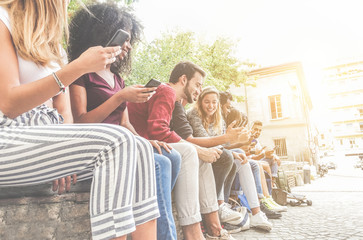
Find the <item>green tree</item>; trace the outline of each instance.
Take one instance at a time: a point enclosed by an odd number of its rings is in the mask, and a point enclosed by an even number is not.
[[[72,17],[73,13],[79,9],[80,7],[84,7],[85,5],[97,3],[102,2],[99,0],[71,0],[69,5],[68,8],[68,13],[70,18]],[[137,0],[106,0],[106,2],[111,3],[122,4],[126,6],[132,6],[133,3],[139,1]]]
[[[139,47],[138,51],[134,52],[133,61],[133,71],[127,79],[127,84],[134,84],[136,83],[143,84],[151,78],[155,78],[167,83],[172,68],[180,61],[188,60],[200,65],[208,74],[205,85],[213,85],[223,91],[229,89],[231,85],[239,86],[246,81],[246,71],[242,69],[250,66],[242,62],[234,56],[236,43],[228,39],[223,38],[219,38],[210,44],[197,39],[195,33],[178,31],[165,33],[159,38],[148,44],[143,43]]]

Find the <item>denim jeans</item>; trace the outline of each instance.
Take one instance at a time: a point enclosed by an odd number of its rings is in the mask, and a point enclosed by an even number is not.
[[[172,149],[171,154],[162,149],[162,155],[158,154],[156,149],[154,148],[155,167],[156,175],[157,197],[160,216],[157,220],[157,239],[162,240],[176,240],[177,238],[176,228],[172,212],[171,191],[175,184],[178,174],[180,170],[181,160],[180,154],[176,150]]]
[[[263,192],[262,188],[260,172],[258,164],[255,160],[248,159],[249,163],[250,164],[253,175],[255,181],[257,193],[260,198],[263,198]],[[238,173],[236,173],[236,177],[235,177],[233,182],[232,187],[231,193],[235,195],[236,195],[242,194],[242,189],[240,184],[239,179]],[[243,150],[239,149],[233,149],[231,150],[239,153],[243,153]]]
[[[278,167],[277,163],[275,162],[274,161],[272,158],[264,158],[262,159],[261,160],[261,161],[265,161],[265,162],[269,163],[269,164],[271,171],[272,177],[277,177]]]

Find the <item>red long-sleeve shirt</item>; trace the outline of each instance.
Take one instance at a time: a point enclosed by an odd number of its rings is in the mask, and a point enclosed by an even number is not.
[[[173,143],[181,141],[181,137],[174,132],[170,130],[170,122],[174,108],[176,97],[175,90],[166,84],[161,84],[157,89],[154,95],[150,99],[150,100],[144,103],[133,103],[129,102],[128,105],[129,119],[131,123],[139,135],[147,139],[163,141],[169,143]]]

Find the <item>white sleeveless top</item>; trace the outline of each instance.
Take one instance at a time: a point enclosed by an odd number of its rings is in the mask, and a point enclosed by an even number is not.
[[[38,80],[47,76],[60,69],[60,68],[59,64],[52,62],[51,64],[55,67],[51,67],[53,68],[40,66],[31,61],[25,60],[22,58],[17,54],[19,68],[20,84],[24,84]],[[2,7],[0,7],[0,20],[4,23],[11,33],[10,21],[9,16],[7,10]],[[64,57],[66,57],[65,52],[63,49],[64,53]]]

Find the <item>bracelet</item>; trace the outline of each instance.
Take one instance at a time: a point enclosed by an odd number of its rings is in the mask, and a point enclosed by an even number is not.
[[[66,88],[65,87],[61,81],[59,79],[55,72],[52,73],[53,77],[58,85],[60,89],[60,92],[65,93]]]

